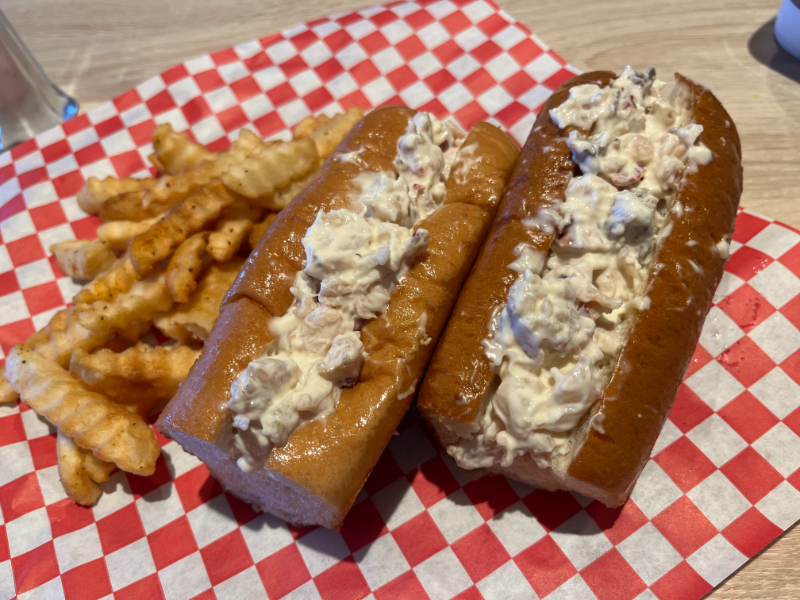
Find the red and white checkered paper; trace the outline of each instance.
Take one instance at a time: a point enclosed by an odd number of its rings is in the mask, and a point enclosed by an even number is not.
[[[0,598],[154,598],[433,599],[513,598],[692,599],[709,591],[800,517],[800,234],[789,227],[743,211],[739,216],[732,255],[685,382],[651,459],[626,506],[614,510],[575,494],[537,491],[497,476],[473,481],[436,447],[418,417],[407,416],[338,534],[321,528],[297,529],[268,514],[261,514],[224,492],[199,461],[159,435],[164,450],[155,474],[147,479],[116,471],[97,506],[81,509],[67,498],[58,480],[53,429],[24,405],[0,408]],[[146,175],[151,133],[157,123],[168,122],[216,150],[225,149],[241,127],[251,127],[265,137],[284,135],[307,114],[400,103],[452,117],[469,129],[478,119],[489,119],[523,141],[543,100],[575,71],[525,28],[488,0],[421,1],[392,4],[319,20],[276,35],[192,60],[148,81],[113,100],[0,156],[0,360],[70,300],[76,288],[45,250],[54,242],[94,236],[98,220],[81,212],[73,198],[88,176]]]

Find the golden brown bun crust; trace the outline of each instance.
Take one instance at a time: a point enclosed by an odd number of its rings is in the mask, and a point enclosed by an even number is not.
[[[699,139],[712,151],[713,160],[696,173],[686,173],[676,199],[685,207],[682,216],[673,215],[674,228],[657,251],[653,265],[662,263],[666,266],[656,275],[650,274],[647,294],[651,300],[651,308],[637,314],[628,342],[623,349],[597,410],[606,416],[602,422],[603,434],[592,428],[568,470],[570,476],[615,495],[618,505],[625,501],[648,458],[671,407],[700,335],[702,326],[723,272],[724,260],[716,248],[717,242],[732,235],[742,188],[741,148],[737,131],[730,116],[710,91],[676,73],[676,85],[685,87],[694,104],[693,120],[705,128]],[[696,272],[688,262],[689,258],[701,267],[701,273]],[[691,249],[686,245],[691,239],[700,243]],[[686,307],[682,312],[676,312],[676,307]]]
[[[505,302],[516,275],[506,267],[515,260],[514,248],[523,241],[535,249],[546,253],[554,236],[526,228],[521,222],[525,218],[535,216],[540,209],[550,207],[564,200],[566,187],[575,169],[561,131],[549,118],[549,110],[558,106],[567,99],[572,86],[592,83],[602,86],[608,85],[615,75],[609,72],[596,72],[578,76],[563,84],[544,104],[524,146],[486,242],[459,297],[445,333],[438,345],[419,394],[418,405],[427,419],[444,419],[465,424],[471,424],[476,417],[493,376],[492,368],[482,349],[481,342],[487,335],[491,314],[495,307]]]

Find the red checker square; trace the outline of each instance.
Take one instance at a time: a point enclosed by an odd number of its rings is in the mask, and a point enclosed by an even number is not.
[[[217,600],[217,597],[213,589],[209,589],[191,598],[190,600]]]
[[[399,19],[394,13],[388,10],[383,11],[369,17],[369,20],[373,22],[376,26],[381,27],[385,26]]]
[[[0,446],[4,446],[26,440],[26,436],[20,413],[17,413],[0,418]]]
[[[760,294],[748,284],[744,284],[721,301],[716,305],[722,310],[740,327],[746,332],[750,331],[775,312],[775,308]]]
[[[412,34],[394,46],[401,56],[408,62],[427,51],[424,45],[417,36]]]
[[[20,594],[36,588],[58,576],[59,570],[53,542],[50,541],[26,553],[10,559],[14,576],[16,592]]]
[[[315,72],[319,75],[323,82],[329,82],[345,70],[335,58],[331,58],[314,68]]]
[[[785,480],[789,483],[799,491],[800,491],[800,469],[796,471]]]
[[[764,497],[782,482],[784,478],[756,451],[750,445],[719,469],[753,505]]]
[[[384,452],[373,469],[364,487],[365,491],[371,495],[401,478],[403,473],[396,461],[392,456],[390,452]]]
[[[188,512],[212,499],[222,493],[222,489],[217,480],[212,477],[205,465],[201,464],[187,473],[180,476],[175,480],[175,487],[179,495],[185,511]]]
[[[543,53],[542,48],[532,40],[527,38],[508,50],[508,53],[523,67]]]
[[[448,545],[444,537],[428,512],[423,512],[393,530],[391,534],[397,543],[410,566],[414,567],[443,549]]]
[[[389,98],[381,102],[380,107],[400,105],[403,105],[403,100],[397,95]]]
[[[407,64],[396,69],[386,75],[387,80],[391,83],[395,90],[399,90],[402,91],[413,83],[417,81],[417,77]]]
[[[740,435],[747,443],[752,443],[773,427],[778,422],[778,418],[749,392],[745,391],[718,411],[718,415]]]
[[[23,290],[22,293],[31,315],[36,315],[46,311],[62,306],[63,301],[60,289],[55,281],[53,281]]]
[[[13,270],[0,274],[0,297],[20,290],[18,281],[15,273]],[[0,437],[0,445],[2,445],[2,437]]]
[[[660,579],[650,586],[651,591],[661,600],[698,600],[711,590],[712,586],[701,577],[689,564],[684,561],[670,571]]]
[[[542,526],[549,532],[557,527],[578,513],[583,508],[569,492],[563,491],[550,492],[543,490],[537,490],[526,497],[523,501]]]
[[[336,23],[337,22],[344,27],[360,21],[364,18],[354,12],[353,13],[349,13],[340,17],[336,19]]]
[[[496,82],[492,76],[483,68],[479,68],[464,79],[462,83],[474,96],[478,96],[482,93],[494,86]]]
[[[483,596],[474,585],[453,597],[453,600],[483,600]]]
[[[472,128],[478,121],[487,119],[489,115],[480,105],[478,102],[473,100],[462,108],[456,111],[453,115],[460,124],[468,130]]]
[[[100,142],[97,142],[86,147],[77,150],[74,154],[76,161],[79,166],[84,166],[98,161],[107,156],[104,149]]]
[[[425,9],[421,9],[404,17],[404,21],[416,31],[418,31],[435,20],[433,16]],[[464,14],[457,11],[445,17],[440,21],[444,26],[444,21],[450,18],[454,14]]]
[[[781,310],[781,312],[795,327],[800,328],[800,294],[788,302]]]
[[[342,29],[333,33],[325,38],[324,37],[324,42],[333,53],[338,52],[351,43],[354,40],[346,30]]]
[[[452,549],[474,582],[479,581],[497,569],[511,558],[504,546],[497,538],[488,525],[484,524],[452,544]]]
[[[14,163],[11,163],[3,167],[0,167],[0,186],[8,181],[9,181],[17,175],[15,170]]]
[[[575,76],[574,73],[566,69],[562,69],[543,82],[544,86],[554,90],[558,88],[561,84]],[[556,56],[551,54],[552,57],[557,59]]]
[[[783,419],[783,423],[787,426],[799,436],[800,436],[800,407]]]
[[[513,102],[496,114],[495,117],[506,129],[510,129],[517,122],[530,112],[527,108],[518,102]]]
[[[261,136],[266,139],[272,136],[276,133],[286,128],[286,126],[280,117],[277,112],[272,112],[261,117],[254,122],[254,124]]]
[[[196,74],[193,77],[199,88],[205,93],[215,90],[224,86],[226,84],[216,69],[209,69],[211,70]]]
[[[483,33],[489,37],[494,35],[503,29],[508,26],[508,21],[499,14],[495,13],[477,25],[477,26]]]
[[[135,504],[131,504],[97,521],[97,529],[104,554],[110,554],[140,539],[144,538],[146,534],[142,522]]]
[[[464,490],[467,495],[483,518],[488,520],[520,499],[503,476],[485,476],[478,480],[470,482],[464,486]]]
[[[242,526],[248,523],[262,513],[256,510],[248,503],[226,492],[225,495],[232,512],[238,524]]]
[[[706,403],[685,384],[681,384],[668,418],[684,433],[686,433],[702,422],[715,412]]]
[[[205,99],[201,95],[188,101],[181,109],[182,112],[190,125],[192,125],[212,115],[213,113]]]
[[[139,600],[143,599],[152,600],[164,600],[165,597],[159,579],[158,574],[154,573],[129,585],[115,592],[114,596],[116,600]]]
[[[773,259],[761,252],[748,246],[744,246],[734,253],[726,264],[725,270],[747,281],[756,275],[773,262]]]
[[[654,459],[685,494],[717,469],[714,465],[685,435],[677,440],[657,455]]]
[[[281,598],[311,579],[308,569],[296,545],[292,544],[269,556],[258,563],[256,567],[269,598]]]
[[[217,117],[225,131],[228,132],[238,129],[247,124],[249,120],[240,106],[236,105],[232,107],[222,111],[217,116]]]
[[[425,507],[428,508],[455,491],[460,487],[454,476],[441,457],[438,455],[416,468],[406,475],[412,487]]]
[[[485,64],[502,52],[502,50],[495,42],[488,40],[479,46],[473,49],[470,53],[476,60],[482,64]]]
[[[188,71],[185,66],[186,65],[181,64],[171,68],[160,75],[167,86],[171,85],[176,82],[180,80],[190,76]]]
[[[219,153],[223,152],[229,148],[231,144],[227,136],[223,136],[215,140],[206,144],[205,145],[206,149],[210,151]]]
[[[376,67],[370,59],[367,59],[351,68],[350,73],[357,82],[362,86],[379,77],[380,73]]]
[[[292,87],[287,81],[265,92],[275,106],[281,106],[296,99],[297,95]]]
[[[456,11],[440,20],[440,24],[453,36],[454,36],[471,26],[471,22],[467,16],[461,11]]]
[[[94,126],[99,138],[105,138],[125,128],[125,126],[119,116],[114,116]]]
[[[685,559],[717,535],[717,529],[693,503],[689,498],[683,496],[652,519],[654,525]]]
[[[317,529],[317,526],[296,526],[288,522],[287,525],[288,529],[294,540],[298,540],[313,531]]]
[[[37,231],[41,231],[67,222],[67,217],[60,202],[54,202],[49,204],[32,208],[28,211]]]
[[[18,160],[23,157],[35,151],[38,147],[37,143],[34,137],[15,146],[10,150],[11,156],[14,160]]]
[[[423,105],[418,110],[431,113],[441,119],[445,118],[450,114],[437,98],[434,98]],[[426,436],[431,440],[434,445],[438,444],[432,432],[425,428]]]
[[[360,107],[367,110],[373,106],[360,89],[353,92],[339,99],[339,102],[343,109],[346,111],[353,107]]]
[[[62,574],[61,579],[64,590],[65,596],[71,600],[96,600],[112,593],[112,589],[107,567],[103,557],[75,568]]]
[[[94,516],[92,510],[78,505],[68,498],[66,498],[47,506],[46,509],[50,523],[52,534],[54,538],[73,532],[83,528],[94,522]]]
[[[45,162],[49,164],[62,158],[70,153],[71,149],[67,140],[63,139],[42,149],[41,152]]]
[[[159,115],[173,109],[177,106],[173,98],[166,89],[160,92],[146,101],[144,101],[153,116]]]
[[[308,69],[308,66],[301,56],[297,55],[279,65],[279,66],[288,79]]]
[[[615,508],[610,508],[597,501],[592,501],[585,509],[613,545],[617,545],[647,523],[648,519],[633,501],[628,500],[623,506]]]
[[[147,536],[156,569],[160,570],[186,557],[199,549],[186,516],[182,516]]]
[[[103,222],[96,216],[93,215],[74,221],[70,224],[77,239],[97,239],[97,229]]]
[[[513,560],[541,599],[575,575],[577,571],[574,566],[550,536],[546,536],[516,556]]]
[[[113,102],[119,112],[123,112],[127,110],[143,103],[138,91],[134,88],[114,99]]]
[[[5,525],[0,525],[0,563],[4,562],[10,559],[10,550]]]
[[[45,167],[40,167],[18,175],[19,184],[21,189],[25,190],[38,183],[46,181],[50,178]]]
[[[515,74],[501,83],[501,84],[504,89],[514,97],[518,97],[534,87],[535,87],[536,83],[525,71],[519,71]]]
[[[310,30],[305,30],[291,38],[290,38],[293,45],[300,51],[304,50],[318,40],[317,36],[314,32]]]
[[[257,72],[267,68],[273,66],[273,62],[266,53],[261,52],[243,61],[245,65],[251,72]]]
[[[250,98],[261,94],[261,91],[255,79],[251,76],[247,76],[230,84],[230,88],[234,93],[239,101],[242,102]]]
[[[135,475],[128,473],[126,475],[130,485],[133,496],[137,499],[146,495],[172,480],[172,476],[168,469],[162,454],[157,458],[155,470],[153,474],[147,477]]]
[[[232,48],[216,52],[210,54],[210,57],[218,67],[227,64],[238,61],[239,58],[235,51]]]
[[[390,45],[389,43],[380,31],[375,31],[358,41],[359,43],[369,56],[376,54]]]
[[[25,202],[22,194],[19,194],[0,207],[0,222],[16,214],[25,210]]]
[[[200,551],[204,563],[212,586],[228,579],[254,564],[248,548],[240,530],[236,529],[205,547]]]
[[[442,64],[446,65],[463,54],[462,50],[454,40],[450,39],[431,51],[434,55]]]
[[[635,598],[647,588],[644,582],[630,565],[616,549],[612,549],[593,562],[581,571],[581,576],[599,600],[626,600]]]
[[[414,571],[409,570],[373,592],[376,600],[395,600],[399,599],[408,600],[430,600]]]
[[[788,251],[779,257],[779,262],[786,266],[791,272],[800,277],[800,244],[797,244]]]
[[[782,533],[781,529],[771,522],[755,507],[751,508],[725,528],[721,533],[732,545],[749,558],[752,557],[773,540]]]
[[[351,552],[354,552],[377,539],[389,531],[371,499],[366,499],[352,507],[345,520],[340,532]]]
[[[347,557],[313,579],[323,600],[354,600],[363,598],[370,594],[370,589],[358,565],[351,557]]]
[[[52,180],[52,183],[59,198],[62,199],[76,195],[83,185],[85,181],[83,176],[79,169],[71,172],[61,175]]]
[[[66,135],[68,136],[91,127],[91,123],[88,118],[88,115],[85,113],[63,123],[62,128]],[[12,155],[13,157],[13,150]]]
[[[752,239],[755,235],[768,226],[770,222],[766,220],[746,212],[740,212],[736,218],[735,229],[732,239],[743,244]]]
[[[425,83],[434,94],[439,94],[453,85],[457,80],[448,70],[443,69],[427,77],[424,81]]]
[[[5,325],[0,327],[0,345],[7,356],[14,344],[23,342],[36,331],[30,318]]]
[[[334,98],[326,88],[320,87],[302,98],[303,100],[312,112],[316,112],[335,101]]]
[[[56,439],[55,435],[46,435],[29,441],[29,445],[34,465],[37,470],[53,466],[57,464],[56,445]]]
[[[153,133],[156,127],[156,121],[150,119],[131,126],[128,130],[132,138],[137,145],[138,146],[143,146],[147,144],[151,141]]]

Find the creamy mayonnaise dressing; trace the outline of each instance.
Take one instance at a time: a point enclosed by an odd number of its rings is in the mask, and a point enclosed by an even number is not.
[[[413,261],[427,250],[429,231],[414,227],[438,209],[445,199],[446,181],[466,134],[452,122],[442,121],[427,113],[418,113],[410,120],[406,134],[398,140],[395,163],[399,176],[389,173],[362,173],[355,182],[363,190],[351,208],[320,212],[302,240],[307,255],[303,271],[298,272],[291,292],[295,299],[286,314],[270,323],[276,338],[258,359],[252,361],[232,384],[229,406],[234,413],[235,447],[241,455],[237,464],[245,472],[262,467],[273,447],[283,445],[302,424],[331,414],[336,408],[343,388],[356,385],[365,355],[359,332],[364,323],[379,316],[387,307],[393,287],[402,279]],[[340,161],[358,162],[360,151],[340,155]],[[420,324],[423,335],[427,321],[426,313]]]
[[[584,85],[573,87],[567,100],[549,114],[558,127],[578,127],[589,135],[573,129],[566,141],[582,174],[569,181],[564,202],[525,220],[525,226],[555,234],[555,240],[546,257],[523,244],[516,249],[517,259],[508,267],[518,275],[505,303],[496,309],[483,347],[500,383],[489,391],[490,398],[474,436],[447,449],[463,468],[509,466],[515,458],[529,452],[540,467],[550,467],[554,458],[569,451],[568,439],[588,409],[600,396],[629,329],[629,319],[651,304],[645,293],[647,275],[658,240],[669,235],[672,223],[666,224],[683,173],[711,160],[710,150],[696,140],[702,131],[678,101],[661,96],[666,84],[655,79],[654,69],[641,74],[628,67],[610,86]]]

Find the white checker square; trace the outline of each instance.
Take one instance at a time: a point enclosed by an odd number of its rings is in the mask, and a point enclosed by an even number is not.
[[[222,137],[225,136],[225,132],[216,116],[212,115],[198,122],[191,128],[198,142],[205,145]]]
[[[164,456],[167,467],[174,479],[200,465],[201,461],[193,455],[187,452],[176,442],[170,442],[161,448],[162,454]]]
[[[355,40],[359,40],[376,31],[378,29],[370,20],[362,19],[347,26],[345,29],[350,36]]]
[[[0,167],[5,166],[12,163],[13,161],[10,151],[6,151],[4,152],[0,152]]]
[[[372,58],[373,63],[380,73],[384,75],[393,71],[402,66],[405,62],[396,49],[392,47],[388,47],[374,55]]]
[[[718,411],[745,390],[744,386],[737,380],[721,365],[716,361],[712,360],[686,380],[686,385],[714,410]]]
[[[202,93],[197,84],[190,76],[174,83],[169,86],[169,91],[178,106],[183,106],[191,100],[201,95]]]
[[[635,600],[658,600],[657,596],[653,592],[647,589],[633,599]]]
[[[45,419],[32,410],[29,410],[21,413],[21,418],[27,439],[30,440],[45,436],[56,432],[56,428]]]
[[[332,53],[324,43],[320,41],[316,41],[304,50],[301,53],[302,58],[311,69],[327,61],[332,57]]]
[[[219,113],[229,108],[238,104],[238,100],[229,87],[223,87],[205,94],[205,98],[214,113]]]
[[[225,495],[221,494],[216,497],[202,504],[188,513],[187,518],[196,538],[199,547],[202,548],[236,529],[238,525]]]
[[[441,70],[443,66],[433,54],[426,52],[415,58],[409,62],[409,66],[419,79],[423,79]]]
[[[58,287],[61,292],[64,302],[67,303],[71,302],[73,298],[83,286],[79,283],[74,281],[69,277],[64,277],[57,280]]]
[[[528,90],[522,95],[518,99],[520,103],[530,110],[534,110],[543,104],[552,93],[548,88],[537,84],[536,86]]]
[[[688,492],[686,495],[718,530],[722,530],[749,509],[751,504],[727,478],[720,471],[716,471]]]
[[[92,508],[95,520],[101,519],[134,502],[134,498],[131,491],[128,479],[124,472],[118,470],[110,476],[108,481],[100,484],[103,492],[98,501]]]
[[[111,162],[108,158],[103,158],[95,162],[81,167],[81,173],[85,179],[92,177],[96,177],[100,179],[110,176],[117,176],[116,170]]]
[[[455,36],[454,40],[465,52],[469,52],[487,41],[488,37],[475,27],[469,27]]]
[[[729,253],[732,255],[744,245],[734,240],[733,239],[730,243]]]
[[[214,68],[215,64],[209,55],[205,55],[190,60],[185,63],[185,67],[190,74],[196,74],[204,72]]]
[[[69,221],[72,222],[86,217],[88,214],[79,206],[75,197],[69,197],[62,200],[61,204]]]
[[[359,64],[369,57],[367,54],[359,44],[353,42],[341,50],[336,56],[339,63],[347,70],[352,69],[355,65]]]
[[[401,20],[397,20],[392,22],[381,28],[381,32],[391,45],[396,45],[407,38],[414,33],[412,29],[408,24]]]
[[[787,529],[800,519],[800,492],[789,483],[787,481],[783,481],[774,489],[756,504],[756,508],[777,526],[783,530]]]
[[[266,53],[275,64],[281,64],[287,61],[297,55],[297,50],[294,44],[287,40],[284,40],[273,45],[266,49]]]
[[[70,172],[77,170],[79,167],[74,155],[70,154],[51,163],[46,166],[48,176],[53,179]]]
[[[536,115],[532,113],[526,113],[519,121],[508,129],[509,134],[521,145],[523,145],[536,120]]]
[[[523,41],[528,36],[516,25],[510,25],[498,33],[491,39],[501,48],[506,51]]]
[[[317,587],[312,579],[285,596],[283,596],[281,600],[322,600]]]
[[[469,103],[472,99],[471,93],[460,83],[456,83],[439,94],[439,100],[450,113],[454,113],[461,108]]]
[[[617,548],[621,554],[647,585],[652,584],[680,563],[683,559],[680,555],[656,528],[653,524],[649,522],[620,543]]]
[[[630,497],[650,520],[682,496],[682,492],[656,462],[649,460],[639,478]]]
[[[137,90],[141,98],[146,101],[155,96],[166,88],[163,79],[159,76],[155,76],[136,87]]]
[[[58,537],[54,539],[54,546],[59,568],[62,573],[103,556],[103,552],[96,524],[93,523],[85,527]]]
[[[476,584],[478,589],[485,600],[529,600],[537,597],[530,585],[513,560],[510,560]]]
[[[391,7],[392,12],[402,19],[409,15],[420,10],[419,4],[412,2],[405,2]]]
[[[561,69],[561,65],[550,55],[546,53],[543,53],[526,66],[524,69],[530,76],[538,82],[543,82],[556,73]]]
[[[137,147],[130,134],[126,129],[123,129],[106,137],[101,140],[102,145],[109,156],[114,156],[137,149]]]
[[[414,570],[418,578],[431,600],[447,600],[471,586],[472,581],[451,548],[447,547],[415,567]]]
[[[771,223],[747,242],[748,246],[760,251],[775,259],[784,254],[800,241],[800,235],[782,226],[775,223]]]
[[[773,262],[750,280],[749,284],[770,302],[775,308],[780,308],[790,300],[800,293],[800,280],[788,269],[779,262]]]
[[[699,341],[703,346],[714,358],[726,350],[745,335],[744,333],[729,316],[715,305],[710,310],[704,323]]]
[[[115,105],[109,101],[98,106],[88,111],[87,115],[91,123],[95,125],[104,122],[113,117],[119,115]]]
[[[53,466],[38,470],[36,472],[39,485],[45,504],[50,505],[68,497],[60,480],[57,465]]]
[[[182,504],[172,482],[165,484],[143,497],[136,500],[136,504],[146,533],[151,533],[185,514]]]
[[[23,211],[5,219],[0,225],[0,230],[4,243],[12,242],[37,232],[29,212]]]
[[[580,512],[559,526],[550,533],[551,537],[579,571],[614,547],[593,519],[584,510]]]
[[[421,82],[417,82],[404,90],[399,95],[405,104],[410,107],[419,107],[423,106],[434,98],[433,94],[425,84]]]
[[[310,115],[307,105],[301,100],[295,100],[280,107],[277,110],[283,121],[285,123],[291,127],[298,123],[304,118]],[[284,134],[287,136],[287,141],[291,136],[291,132],[285,130]]]
[[[450,36],[443,26],[437,22],[433,22],[417,32],[417,35],[427,49],[431,50],[439,46],[449,40]]]
[[[477,24],[493,14],[495,11],[490,5],[482,0],[478,0],[462,8],[462,12],[474,23]]]
[[[55,578],[33,589],[18,595],[17,600],[63,600],[65,596],[62,582],[60,576]]]
[[[166,600],[187,600],[212,587],[201,556],[198,551],[159,571],[159,576]]]
[[[26,207],[30,209],[36,207],[51,203],[59,199],[52,181],[44,181],[30,187],[22,192]],[[72,155],[70,155],[59,161],[47,166],[48,174],[54,166],[57,172],[58,166],[69,166],[68,171],[59,172],[55,175],[49,175],[54,178],[66,172],[72,171],[77,169],[77,163]]]
[[[312,577],[316,576],[351,554],[340,533],[324,528],[318,528],[297,540],[297,547],[307,566]]]
[[[517,73],[520,69],[518,65],[510,55],[502,53],[489,61],[485,66],[486,69],[496,81],[502,81]]]
[[[32,316],[32,321],[35,328],[38,331],[45,327],[51,321],[53,317],[61,308],[53,308],[42,313]],[[68,300],[65,297],[65,302],[67,301],[71,301],[72,296],[70,296]]]
[[[6,246],[4,244],[0,246],[0,273],[4,273],[9,271],[9,270],[13,269],[13,264],[12,262]]]
[[[509,554],[514,556],[546,535],[546,531],[532,515],[526,506],[521,501],[492,517],[487,523]]]
[[[271,65],[270,67],[257,71],[253,76],[259,86],[260,86],[262,90],[269,90],[285,82],[286,78],[281,69]]]
[[[329,82],[326,87],[333,96],[335,98],[341,98],[351,93],[359,88],[359,86],[349,73],[342,73]]]
[[[477,102],[490,114],[496,114],[511,103],[513,101],[513,97],[500,86],[498,84],[477,98]]]
[[[138,104],[120,114],[120,116],[124,124],[128,127],[138,124],[152,118],[152,116],[146,104]]]
[[[788,319],[779,312],[775,312],[747,334],[774,362],[780,363],[800,348],[800,333]]]
[[[431,4],[426,7],[427,10],[435,19],[440,20],[456,11],[457,7],[448,0],[441,0]],[[464,12],[469,16],[465,7]]]
[[[751,445],[760,454],[784,477],[788,477],[800,468],[800,438],[783,423],[781,421]]]
[[[580,575],[577,574],[548,595],[546,600],[596,600],[596,597]]]
[[[574,492],[569,492],[577,502],[584,508],[590,504],[594,501],[593,499],[573,491]]]
[[[484,519],[467,497],[463,489],[460,489],[430,507],[428,511],[448,543],[451,544],[484,523]]]
[[[37,144],[40,148],[45,148],[57,142],[62,140],[66,137],[62,127],[55,127],[35,136]],[[1,160],[0,164],[2,164]]]
[[[77,132],[68,137],[68,142],[71,148],[74,152],[89,146],[99,141],[99,136],[94,128],[88,128]]]
[[[0,472],[0,487],[22,476],[34,471],[34,467],[28,443],[25,441],[16,443],[0,446],[0,465],[4,465]]]
[[[780,368],[776,367],[750,387],[750,392],[779,418],[783,419],[797,408],[800,404],[800,387]]]
[[[21,291],[17,291],[3,296],[3,309],[0,313],[0,325],[16,322],[31,317],[27,305]]]
[[[683,435],[681,431],[671,420],[667,419],[657,439],[650,456],[655,456]]]
[[[0,405],[0,417],[8,416],[20,413],[19,404],[17,403],[4,403]],[[2,352],[2,348],[0,346],[0,352]]]
[[[243,63],[238,61],[223,65],[218,68],[218,71],[223,80],[228,84],[235,82],[249,75],[249,71]]]
[[[341,30],[342,28],[339,24],[331,21],[326,21],[322,23],[313,27],[312,30],[319,38],[323,38],[327,37],[336,32]]]
[[[17,174],[20,175],[45,165],[45,161],[41,152],[37,150],[18,159],[15,163],[14,168]]]
[[[55,276],[51,266],[49,260],[45,258],[21,266],[16,269],[17,278],[21,289],[26,289],[55,280]]]
[[[748,444],[722,419],[717,414],[713,414],[687,433],[687,437],[714,463],[715,467],[720,467],[746,448]]]
[[[388,528],[392,530],[425,510],[424,506],[406,479],[402,478],[371,496],[372,500]]]
[[[10,600],[16,596],[13,572],[10,559],[0,563],[0,600]],[[60,578],[56,578],[60,582]]]
[[[716,586],[748,560],[748,558],[731,545],[723,536],[719,534],[686,559],[690,566],[712,586]]]
[[[322,82],[318,75],[313,71],[308,70],[302,72],[289,81],[299,96],[304,96],[322,86]]]
[[[390,98],[395,95],[395,90],[387,80],[384,77],[380,77],[363,86],[362,90],[370,103],[374,106],[378,106]]]
[[[253,600],[267,600],[267,595],[262,582],[255,566],[251,566],[243,571],[215,586],[214,591],[217,600],[240,600],[244,599]]]
[[[261,44],[256,40],[251,41],[239,44],[234,47],[235,52],[242,60],[247,59],[263,51]]]
[[[308,27],[304,24],[299,24],[283,32],[284,37],[291,39],[307,31],[308,31]]]
[[[257,95],[243,102],[241,105],[242,110],[250,121],[254,121],[270,112],[274,110],[274,106],[266,95]]]
[[[457,80],[462,80],[480,68],[480,63],[470,55],[465,54],[452,61],[448,66],[448,70]]]
[[[267,513],[263,513],[257,517],[241,527],[241,532],[255,563],[294,543],[294,539],[285,522],[277,517]]]
[[[7,539],[11,558],[21,555],[38,547],[52,539],[50,523],[46,508],[43,507],[27,513],[5,524]]]
[[[170,123],[175,131],[184,131],[188,129],[189,125],[182,111],[178,108],[174,108],[155,117],[154,120],[157,124]]]
[[[453,458],[449,455],[442,452],[439,456],[444,462],[460,486],[463,487],[468,483],[474,480],[468,471],[459,467]],[[507,478],[507,481],[521,498],[527,495],[534,489]],[[524,487],[531,491],[525,493],[521,493],[520,486]]]
[[[15,177],[0,186],[0,206],[4,205],[19,194],[21,190],[18,178]]]
[[[713,298],[713,303],[718,303],[735,291],[744,284],[744,280],[733,274],[726,271],[722,274],[722,278]]]
[[[408,570],[410,566],[396,542],[391,535],[384,535],[353,554],[353,558],[359,566],[361,572],[372,590],[377,589]]]

